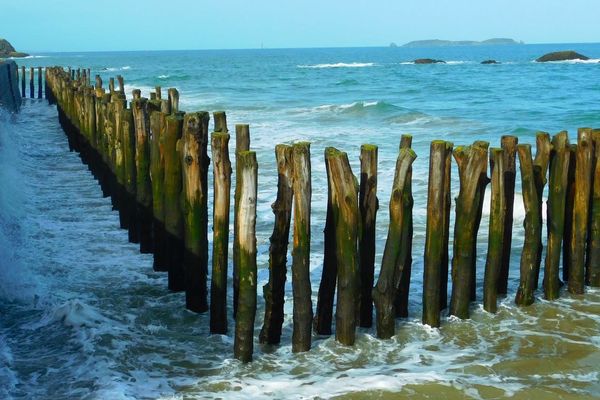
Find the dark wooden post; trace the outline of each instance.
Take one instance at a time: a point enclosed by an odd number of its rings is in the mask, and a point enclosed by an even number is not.
[[[311,296],[310,271],[310,228],[311,192],[312,194],[311,181],[310,142],[300,142],[292,145],[292,152],[293,178],[292,182],[294,210],[294,220],[292,262],[293,315],[292,352],[301,352],[311,350],[311,325],[313,316]]]
[[[549,195],[547,205],[547,224],[548,228],[547,251],[545,262],[544,285],[544,295],[547,300],[553,300],[559,297],[560,289],[559,268],[562,242],[564,233],[566,196],[568,185],[568,177],[570,156],[568,135],[566,131],[562,131],[554,136],[552,142],[552,149],[550,157],[549,190]]]
[[[569,273],[571,266],[571,238],[573,227],[573,210],[575,195],[575,174],[577,159],[577,144],[572,144],[568,146],[569,150],[569,167],[568,171],[565,207],[564,234],[563,235],[563,257],[562,261],[563,267],[563,279],[566,283],[569,279]]]
[[[505,195],[506,215],[503,232],[504,232],[502,259],[502,263],[497,286],[498,294],[507,295],[509,271],[510,267],[510,260],[512,244],[513,226],[514,196],[515,192],[516,172],[516,152],[518,141],[518,137],[506,135],[501,137],[501,146],[504,151],[504,158],[503,163],[505,171],[504,176],[504,189]]]
[[[240,186],[238,179],[241,173],[237,168],[237,153],[245,151],[249,151],[250,143],[249,125],[245,124],[239,124],[235,126],[236,134],[236,148],[235,152],[236,158],[236,166],[234,200],[234,210],[238,209],[239,203],[239,191],[238,187]],[[233,302],[234,300],[233,314],[235,319],[237,311],[238,296],[239,288],[238,249],[239,245],[238,238],[238,230],[239,226],[236,214],[234,211],[234,225],[233,246]],[[219,132],[228,132],[226,123],[224,123],[225,117],[225,112],[213,112],[214,128],[219,130]]]
[[[228,133],[214,132],[211,136],[211,148],[213,160],[213,179],[214,189],[213,212],[213,243],[210,310],[210,333],[227,334],[227,280],[228,258],[229,228],[230,198],[231,176],[232,171],[228,147],[230,137]]]
[[[287,267],[286,267],[291,215],[292,211],[293,194],[292,183],[293,163],[292,146],[279,144],[275,149],[278,173],[278,185],[276,201],[272,205],[272,209],[275,216],[274,228],[270,239],[269,258],[269,281],[263,288],[265,303],[265,310],[264,323],[260,333],[260,343],[278,344],[280,341],[282,326],[284,318],[284,308],[285,286]]]
[[[25,74],[26,76],[26,71],[25,66],[21,66],[21,94],[22,98],[25,98],[26,96],[26,79]]]
[[[449,258],[450,216],[452,200],[451,195],[451,171],[452,163],[453,143],[449,142],[446,142],[446,150],[444,176],[444,207],[443,224],[442,226],[444,235],[442,239],[442,253],[440,285],[440,311],[446,309],[448,306],[448,287],[449,265]]]
[[[175,88],[169,88],[168,91],[168,99],[170,106],[170,111],[173,115],[179,111],[179,93],[177,89]]]
[[[587,284],[593,287],[600,287],[600,129],[593,129],[594,150],[593,161],[591,205],[590,214],[590,222],[588,244],[588,250],[586,268],[586,280]]]
[[[109,93],[112,94],[115,92],[115,87],[114,78],[112,77],[110,78],[109,79]]]
[[[539,220],[538,223],[542,228],[543,222],[542,212],[543,194],[544,188],[547,182],[547,174],[550,158],[550,152],[552,147],[549,134],[545,132],[538,132],[536,135],[536,154],[533,161],[535,186],[538,194],[538,216]],[[541,236],[535,265],[534,282],[534,288],[537,289],[538,285],[543,246]]]
[[[31,67],[30,70],[30,98],[35,98],[34,83],[34,67]]]
[[[149,253],[153,251],[152,224],[152,186],[150,174],[150,123],[148,109],[147,99],[135,99],[132,103],[132,107],[135,129],[135,153],[136,175],[136,195],[138,228],[141,253]]]
[[[213,113],[214,125],[214,131],[217,132],[228,132],[227,126],[226,113],[223,111],[217,111]],[[244,125],[240,125],[240,127],[242,126]],[[236,129],[237,131],[237,127],[236,125]],[[244,151],[246,150],[241,150]]]
[[[376,317],[377,337],[384,339],[392,337],[395,332],[395,301],[399,287],[405,260],[408,249],[407,243],[401,239],[405,231],[406,219],[404,202],[406,198],[405,193],[410,168],[417,155],[410,148],[401,148],[397,161],[389,206],[390,221],[388,229],[388,233],[383,255],[381,268],[378,280],[372,294],[376,310]]]
[[[238,160],[241,173],[240,184],[240,200],[239,207],[236,211],[240,225],[239,238],[239,295],[238,314],[236,319],[234,349],[234,354],[236,358],[244,362],[252,361],[254,326],[256,312],[257,290],[256,239],[255,231],[257,196],[257,167],[256,154],[250,151],[238,153]]]
[[[150,115],[150,171],[152,190],[153,230],[154,261],[153,268],[157,271],[168,271],[168,264],[166,250],[166,241],[167,241],[165,229],[164,176],[164,137],[165,121],[166,115],[159,111],[153,111]]]
[[[376,215],[379,205],[376,194],[377,190],[377,171],[378,147],[370,144],[365,144],[361,146],[361,153],[360,157],[361,165],[359,197],[360,220],[359,243],[358,248],[360,261],[359,265],[360,277],[360,316],[359,323],[361,327],[372,327],[373,309],[372,291],[374,279],[375,248],[376,242],[375,238],[376,230]]]
[[[568,287],[569,292],[573,294],[584,294],[584,276],[586,245],[588,232],[590,199],[592,180],[592,158],[593,150],[592,129],[588,128],[580,128],[578,131],[578,140],[576,157],[574,197],[573,210],[572,229],[570,241],[571,253]]]
[[[38,67],[38,98],[41,99],[43,98],[42,89],[42,67]]]
[[[161,86],[155,86],[156,98],[157,100],[161,100],[162,98],[162,94],[161,96],[162,91],[161,90]]]
[[[123,76],[119,75],[118,74],[117,79],[119,87],[119,92],[124,95],[125,93],[124,83],[124,79]]]

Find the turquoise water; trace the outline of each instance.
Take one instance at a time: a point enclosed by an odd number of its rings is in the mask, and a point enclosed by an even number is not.
[[[361,398],[367,397],[396,398],[399,394],[414,398],[590,398],[600,393],[600,291],[590,288],[584,298],[566,295],[554,303],[537,299],[536,304],[522,310],[513,305],[523,233],[523,198],[517,193],[509,293],[496,316],[484,312],[479,301],[473,304],[471,321],[444,318],[440,330],[420,324],[423,253],[429,143],[435,139],[451,140],[457,145],[483,139],[498,147],[501,134],[518,134],[521,143],[534,143],[535,132],[568,130],[574,140],[577,127],[600,125],[600,44],[403,49],[398,48],[314,49],[42,54],[17,62],[27,66],[59,65],[90,68],[108,84],[109,76],[124,75],[127,93],[138,87],[146,97],[155,85],[180,89],[182,110],[226,110],[230,129],[237,123],[249,123],[259,165],[259,182],[257,227],[259,283],[257,333],[262,322],[263,303],[259,288],[267,281],[268,245],[274,219],[270,207],[276,195],[275,144],[310,140],[313,177],[311,274],[314,306],[321,272],[326,189],[323,149],[333,145],[348,153],[354,173],[358,172],[360,144],[373,143],[379,146],[379,201],[376,272],[380,262],[387,231],[389,197],[400,134],[411,133],[418,158],[414,164],[415,225],[409,319],[397,321],[397,335],[390,341],[377,340],[373,329],[360,329],[356,346],[346,349],[331,338],[313,337],[313,349],[307,354],[291,354],[291,278],[288,274],[284,330],[281,347],[272,348],[255,345],[255,362],[245,366],[232,358],[233,336],[208,336],[208,316],[185,312],[183,295],[167,292],[165,275],[151,271],[152,257],[138,254],[136,245],[127,243],[127,232],[118,230],[118,217],[77,155],[69,152],[66,139],[57,124],[56,110],[42,101],[27,99],[21,115],[0,117],[0,306],[0,398],[88,398],[92,399],[185,398]],[[549,51],[571,48],[590,57],[592,61],[539,64],[531,61]],[[485,210],[478,245],[478,297],[480,301],[487,240],[487,214]],[[411,60],[425,57],[447,60],[445,65],[412,65]],[[480,65],[484,59],[497,59],[501,65]],[[454,171],[453,194],[459,185]]]

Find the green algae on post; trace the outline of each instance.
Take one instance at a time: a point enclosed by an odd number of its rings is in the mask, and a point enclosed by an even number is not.
[[[165,122],[166,114],[159,111],[155,111],[150,113],[150,173],[152,189],[152,207],[154,219],[153,227],[154,247],[154,261],[153,268],[157,271],[168,271],[168,266],[166,248],[166,235],[164,223],[165,214],[164,191],[164,142]]]

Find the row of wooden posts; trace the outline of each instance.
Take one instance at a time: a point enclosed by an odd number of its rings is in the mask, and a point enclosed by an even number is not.
[[[441,311],[448,308],[450,315],[469,319],[469,307],[476,295],[476,246],[486,187],[491,182],[489,240],[484,279],[483,300],[485,311],[496,312],[498,295],[507,295],[517,158],[520,166],[525,213],[525,236],[520,265],[520,283],[514,300],[519,307],[533,304],[542,260],[542,194],[549,177],[547,220],[548,237],[542,289],[546,299],[558,299],[562,282],[558,274],[562,257],[563,276],[572,294],[583,294],[585,285],[600,286],[600,130],[584,128],[578,130],[577,144],[570,144],[567,132],[537,134],[535,158],[529,144],[519,144],[515,136],[503,136],[497,149],[482,141],[455,148],[451,142],[436,140],[430,146],[426,236],[424,254],[423,323],[439,328]],[[93,87],[89,82],[90,73],[54,67],[46,70],[47,98],[58,105],[59,116],[72,147],[81,153],[120,213],[121,227],[129,229],[130,241],[139,242],[142,253],[154,252],[154,269],[168,272],[168,289],[186,292],[186,308],[196,312],[210,311],[210,332],[227,333],[227,283],[231,165],[228,149],[229,135],[224,111],[213,113],[214,130],[210,137],[214,179],[212,265],[210,298],[208,302],[208,170],[209,112],[179,112],[179,92],[171,87],[165,100],[159,86],[146,100],[137,89],[128,104],[122,76],[117,90],[111,77],[107,92],[99,75]],[[292,262],[293,318],[292,351],[297,352],[310,350],[312,333],[330,336],[335,315],[335,338],[342,344],[353,345],[357,326],[370,327],[375,306],[377,337],[388,338],[395,334],[395,318],[407,316],[412,257],[413,220],[412,165],[416,157],[410,135],[402,135],[389,206],[389,228],[378,279],[374,282],[377,173],[378,146],[365,144],[361,148],[359,181],[353,174],[346,153],[330,147],[324,151],[328,188],[322,277],[314,316],[309,268],[311,213],[310,143],[280,144],[275,147],[278,176],[277,197],[273,205],[274,225],[269,252],[269,282],[264,286],[265,312],[259,342],[278,345],[281,337],[289,232],[294,215]],[[234,357],[244,361],[252,360],[257,294],[256,237],[255,233],[258,167],[255,152],[250,151],[249,125],[236,125],[233,255],[233,311],[235,319]],[[452,291],[448,305],[448,291],[452,156],[458,168],[460,184],[456,205],[451,271]]]
[[[35,87],[34,83],[35,77],[35,72],[37,69],[37,98],[42,100],[43,96],[43,76],[44,76],[42,67],[30,67],[29,76],[29,98],[36,98],[35,93]],[[21,65],[20,81],[21,79],[21,97],[26,99],[26,67]],[[17,67],[17,75],[19,70]]]

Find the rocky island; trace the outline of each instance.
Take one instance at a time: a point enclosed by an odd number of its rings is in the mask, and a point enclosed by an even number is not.
[[[586,56],[571,50],[566,51],[561,51],[549,53],[542,56],[535,60],[538,62],[547,62],[558,61],[579,60],[583,60],[585,61],[590,59]]]
[[[412,41],[403,45],[403,47],[439,47],[462,46],[470,46],[493,45],[513,45],[524,44],[522,41],[520,42],[507,38],[495,38],[482,41],[455,41],[434,39],[432,40],[424,40]]]
[[[29,56],[29,54],[21,52],[17,52],[13,46],[5,39],[0,38],[0,58],[4,58],[15,57],[13,58],[21,57],[25,57]]]

